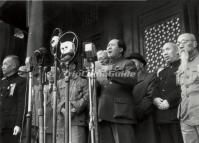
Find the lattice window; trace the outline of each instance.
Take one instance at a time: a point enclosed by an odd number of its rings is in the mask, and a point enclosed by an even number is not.
[[[166,20],[151,26],[145,28],[144,31],[144,53],[147,63],[147,70],[150,74],[151,73],[155,72],[158,68],[166,66],[166,64],[163,59],[162,55],[162,51],[161,49],[163,45],[167,42],[176,42],[177,38],[182,31],[182,27],[181,20],[182,20],[180,16],[174,16],[174,17],[167,19]]]
[[[95,5],[95,7],[89,7],[83,12],[82,13],[82,27],[83,27],[94,24],[97,22],[98,18],[98,9]]]

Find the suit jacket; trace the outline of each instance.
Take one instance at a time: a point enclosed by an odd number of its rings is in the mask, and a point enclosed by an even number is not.
[[[0,105],[0,109],[2,114],[2,118],[0,119],[2,123],[2,127],[0,128],[8,128],[13,129],[16,125],[20,127],[22,126],[22,122],[25,109],[25,101],[26,83],[26,79],[23,78],[17,75],[17,73],[7,78],[2,78],[2,80],[0,82],[0,95],[1,93],[0,100],[1,104]]]
[[[88,93],[88,81],[78,76],[74,77],[76,78],[72,77],[70,79],[70,87],[69,92],[71,116],[71,124],[74,125],[85,126],[87,125],[88,115],[89,96]],[[61,128],[63,127],[64,123],[64,116],[61,112],[60,114],[61,108],[64,108],[65,104],[65,100],[66,84],[64,79],[61,79],[58,83],[60,97],[58,101],[58,121],[59,119],[58,123]]]
[[[178,122],[177,115],[178,106],[181,100],[181,90],[179,85],[177,85],[176,80],[176,72],[178,69],[180,62],[179,60],[172,63],[159,73],[159,78],[158,76],[156,87],[153,93],[154,98],[159,97],[167,100],[170,106],[169,109],[165,110],[160,110],[157,108],[156,107],[156,112],[155,114],[157,123],[173,123]]]
[[[45,104],[46,108],[46,133],[52,133],[53,131],[53,99],[52,101],[53,97],[52,87],[53,89],[53,87],[48,84],[49,85],[44,85],[44,96],[45,94],[44,98],[46,98],[46,106]]]
[[[132,124],[136,123],[136,121],[134,109],[134,101],[132,93],[133,88],[136,83],[136,68],[133,62],[123,59],[118,59],[118,61],[117,61],[111,65],[112,69],[106,72],[107,76],[107,80],[106,84],[102,85],[101,83],[100,88],[98,106],[98,115],[99,121],[103,121],[101,120],[108,121],[118,123],[123,123]]]
[[[136,115],[139,121],[140,119],[141,121],[147,118],[153,111],[154,110],[153,99],[152,93],[154,89],[154,86],[155,76],[151,74],[145,74],[147,75],[143,75],[143,79],[137,83],[133,91],[134,99],[135,99]]]
[[[142,80],[139,81],[134,88],[133,93],[135,101],[136,113],[137,118],[138,122],[136,126],[135,131],[137,139],[137,143],[157,143],[157,131],[154,120],[154,109],[152,93],[154,89],[154,86],[155,76],[151,74],[143,74],[142,76]]]

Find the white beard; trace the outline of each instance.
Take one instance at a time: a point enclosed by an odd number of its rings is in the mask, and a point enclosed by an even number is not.
[[[179,53],[180,55],[181,63],[179,67],[178,72],[184,72],[187,68],[189,55],[187,51],[185,50],[184,50]]]

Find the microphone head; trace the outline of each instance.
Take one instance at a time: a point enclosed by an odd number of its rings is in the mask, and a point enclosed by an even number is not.
[[[55,28],[52,33],[52,36],[56,36],[60,37],[62,33],[62,32],[61,28]]]
[[[60,44],[60,50],[62,55],[64,55],[70,53],[74,53],[75,51],[75,44],[73,42],[69,41],[66,41]]]
[[[54,51],[54,48],[56,48],[57,45],[58,45],[59,42],[59,39],[62,34],[62,30],[60,28],[55,28],[52,33],[52,35],[51,35],[51,41],[50,42],[51,47],[53,48],[53,51]],[[53,53],[54,53],[54,52]]]
[[[59,36],[53,36],[51,42],[50,41],[51,47],[55,48],[58,44],[59,40]]]
[[[18,72],[28,72],[28,70],[27,66],[20,66],[18,70]]]
[[[18,75],[22,77],[27,77],[28,73],[28,67],[26,66],[20,66],[18,70]]]
[[[47,53],[47,49],[43,47],[40,48],[34,51],[34,54],[37,55],[46,54]]]
[[[47,49],[45,47],[41,47],[40,49],[39,47],[39,51],[42,53],[40,54],[46,54],[47,53]]]

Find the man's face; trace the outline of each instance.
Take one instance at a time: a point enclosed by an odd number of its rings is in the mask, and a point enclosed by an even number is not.
[[[6,76],[12,73],[15,68],[16,68],[14,63],[11,58],[7,58],[3,60],[2,69],[2,73],[3,71],[4,76]]]
[[[197,45],[196,40],[194,36],[195,35],[187,34],[183,34],[179,36],[177,40],[177,44],[179,52],[182,52],[180,51],[184,50],[188,52],[192,51],[195,47],[196,48]]]
[[[168,43],[167,43],[163,46],[162,50],[162,54],[166,62],[173,62],[177,60],[178,58],[177,48],[174,44]]]
[[[61,43],[60,47],[61,53],[61,54],[65,55],[66,54],[72,54],[70,53],[74,54],[75,47],[74,43],[70,42],[71,41],[68,41]]]
[[[117,57],[120,56],[123,50],[123,49],[118,46],[118,40],[116,39],[111,40],[109,43],[108,42],[107,49],[108,57],[111,58]]]
[[[47,80],[51,83],[55,82],[54,81],[54,73],[52,71],[48,71],[50,72],[47,72]]]

